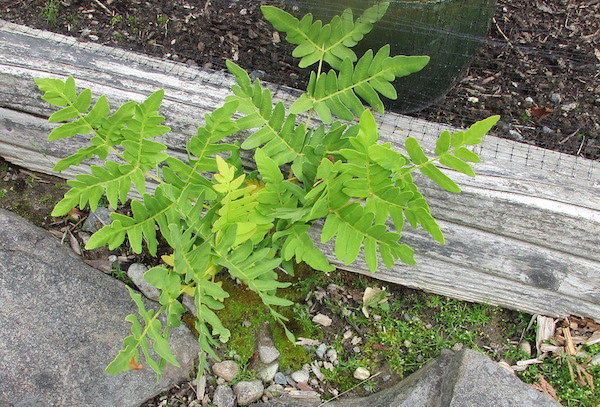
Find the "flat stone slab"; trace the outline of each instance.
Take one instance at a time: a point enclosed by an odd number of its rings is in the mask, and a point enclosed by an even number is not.
[[[172,350],[182,367],[167,366],[163,371],[163,377],[158,384],[154,372],[146,365],[142,370],[126,372],[116,376],[105,374],[104,369],[121,349],[123,338],[130,334],[130,324],[124,321],[125,315],[138,313],[123,283],[85,264],[83,260],[42,229],[36,227],[14,214],[0,209],[0,407],[48,407],[53,406],[136,407],[189,375],[198,348],[195,337],[185,326],[172,330]],[[147,307],[156,309],[158,304],[147,301]]]
[[[478,407],[487,406],[518,407],[560,407],[560,404],[545,394],[524,383],[515,375],[509,372],[483,354],[470,349],[466,349],[456,353],[446,350],[440,356],[426,364],[422,368],[394,386],[364,398],[346,399],[327,403],[327,407],[438,407],[442,406],[453,407]],[[282,398],[254,405],[254,407],[316,407],[321,405],[321,400]]]

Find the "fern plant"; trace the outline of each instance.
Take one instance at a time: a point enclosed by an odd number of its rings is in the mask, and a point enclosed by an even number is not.
[[[160,309],[146,309],[140,295],[128,289],[139,311],[126,317],[131,324],[131,335],[124,339],[123,348],[105,370],[112,374],[140,367],[140,353],[159,377],[166,362],[179,366],[169,346],[169,329],[178,326],[183,313],[182,296],[193,296],[200,353],[200,375],[208,354],[218,360],[215,349],[230,338],[229,331],[217,314],[228,294],[214,277],[223,270],[244,283],[261,298],[275,321],[281,324],[290,340],[295,340],[278,308],[292,305],[276,293],[290,284],[277,280],[282,270],[293,275],[293,263],[305,262],[313,269],[326,272],[335,269],[307,234],[316,221],[323,220],[321,242],[335,241],[335,256],[346,265],[355,261],[362,250],[370,271],[377,270],[381,260],[388,268],[398,261],[414,265],[413,249],[400,241],[406,222],[413,228],[422,227],[437,241],[444,244],[444,237],[412,175],[420,172],[448,191],[459,192],[459,188],[437,164],[474,176],[471,164],[480,160],[468,147],[479,143],[499,118],[494,116],[477,123],[466,131],[441,133],[433,157],[428,157],[415,139],[406,139],[404,153],[392,149],[390,143],[378,143],[378,128],[373,114],[363,103],[380,113],[384,110],[380,95],[393,100],[397,95],[391,81],[422,69],[429,61],[427,56],[390,56],[389,45],[357,57],[352,48],[384,14],[389,4],[380,2],[355,20],[349,9],[326,25],[306,14],[301,20],[273,6],[262,6],[262,12],[275,28],[286,33],[301,67],[313,67],[307,90],[288,108],[282,102],[274,103],[272,92],[231,61],[226,64],[236,83],[223,105],[205,117],[205,124],[186,144],[188,158],[185,162],[168,154],[167,146],[154,139],[170,131],[158,112],[164,95],[160,89],[141,103],[130,101],[113,111],[104,95],[94,102],[89,88],[78,93],[74,79],[35,79],[45,101],[62,108],[50,116],[49,122],[64,122],[49,134],[50,141],[90,133],[90,145],[59,161],[54,168],[57,172],[96,156],[104,164],[91,166],[91,174],[80,175],[68,182],[70,189],[53,210],[52,216],[62,216],[74,207],[95,209],[103,195],[114,209],[126,202],[132,186],[142,198],[131,200],[131,216],[112,212],[112,223],[97,231],[86,245],[87,250],[107,245],[111,250],[127,243],[136,254],[144,248],[157,257],[158,232],[173,250],[163,257],[163,265],[149,269],[143,278],[160,290]],[[252,152],[256,168],[242,168],[240,150]],[[226,141],[243,131],[247,136],[241,145]],[[147,190],[149,178],[158,184],[152,193]],[[159,358],[152,359],[150,348]]]

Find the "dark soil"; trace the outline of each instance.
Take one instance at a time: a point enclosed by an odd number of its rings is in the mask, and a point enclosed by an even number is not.
[[[600,84],[599,78],[600,56],[600,2],[596,0],[499,0],[488,37],[482,39],[482,47],[463,80],[440,102],[414,115],[433,121],[463,126],[493,114],[502,115],[497,135],[546,148],[596,160],[600,157]],[[295,59],[290,56],[291,49],[262,17],[258,6],[266,3],[279,5],[291,10],[294,2],[255,0],[176,0],[167,2],[156,0],[88,0],[0,0],[0,18],[100,43],[213,69],[224,69],[225,59],[232,59],[249,71],[261,70],[267,73],[263,79],[298,88],[304,88],[307,72],[297,68]]]

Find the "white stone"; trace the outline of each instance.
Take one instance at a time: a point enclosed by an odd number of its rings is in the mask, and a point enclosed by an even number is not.
[[[271,382],[274,380],[275,375],[278,371],[279,367],[279,363],[278,361],[274,361],[260,369],[257,374],[257,378],[261,380],[266,383]]]
[[[309,374],[307,370],[303,369],[295,371],[291,375],[291,377],[295,382],[300,383],[300,382],[307,383],[309,379]]]
[[[239,373],[239,367],[236,362],[230,360],[226,360],[221,362],[215,363],[212,368],[214,374],[228,382],[232,381]]]
[[[337,351],[334,349],[332,348],[328,350],[326,354],[329,361],[333,363],[334,362],[337,360]]]
[[[156,288],[148,283],[143,277],[144,273],[149,269],[146,266],[140,263],[134,263],[128,268],[127,273],[128,276],[142,293],[148,298],[155,301],[158,301],[160,296],[160,291]]]
[[[316,350],[315,352],[317,356],[321,359],[322,359],[326,356],[325,355],[327,349],[327,345],[323,344],[320,344]]]
[[[259,346],[258,349],[260,360],[261,362],[265,364],[269,364],[273,362],[279,358],[280,354],[280,352],[273,346]]]
[[[370,376],[370,371],[363,367],[358,367],[353,374],[353,377],[357,379],[358,380],[365,380],[369,378]]]

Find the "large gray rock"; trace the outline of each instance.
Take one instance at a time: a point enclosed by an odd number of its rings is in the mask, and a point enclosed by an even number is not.
[[[561,407],[558,403],[546,395],[534,389],[521,381],[513,374],[504,369],[484,355],[470,349],[466,349],[456,353],[445,351],[437,358],[431,361],[409,377],[392,387],[364,398],[350,399],[328,403],[328,407],[436,407],[440,406],[455,407],[472,407],[491,406],[514,407]],[[283,407],[314,407],[321,404],[319,400],[298,400],[281,398],[272,400],[265,404],[256,404],[256,406]]]
[[[87,265],[70,250],[62,247],[51,235],[9,212],[0,209],[0,405],[12,407],[47,407],[51,406],[138,407],[144,402],[187,376],[197,352],[197,343],[192,333],[183,326],[172,331],[173,352],[183,367],[166,367],[162,379],[158,384],[153,371],[146,366],[142,370],[126,372],[116,376],[107,375],[103,370],[121,348],[123,338],[130,333],[130,324],[124,321],[125,316],[131,313],[137,314],[135,306],[122,283]],[[147,306],[156,308],[156,303],[147,302]],[[141,364],[146,365],[142,357]]]

